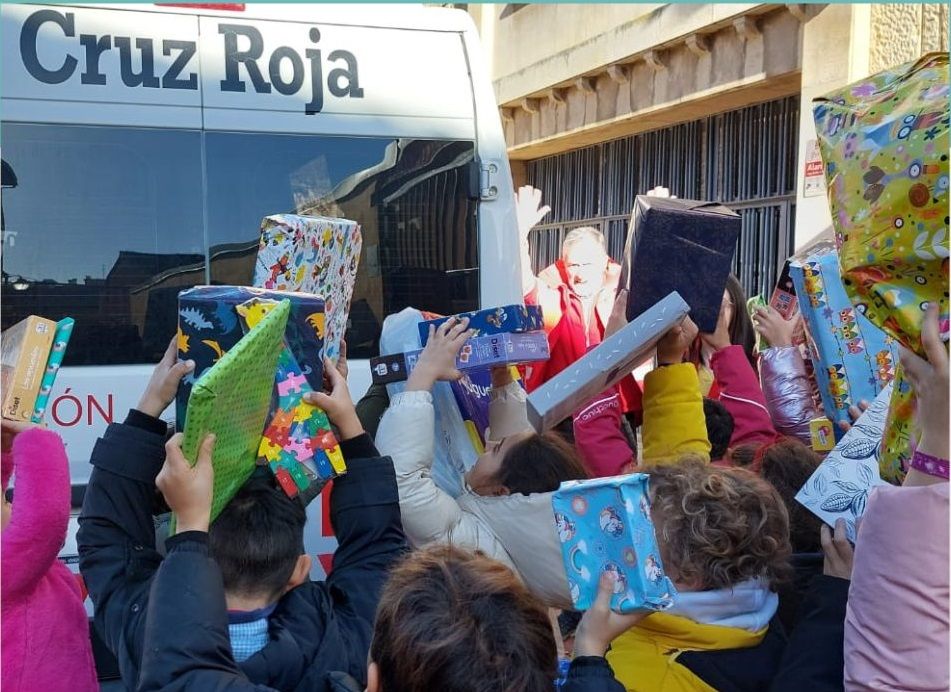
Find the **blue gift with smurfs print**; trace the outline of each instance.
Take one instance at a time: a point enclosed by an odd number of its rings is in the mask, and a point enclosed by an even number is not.
[[[523,333],[544,330],[544,324],[541,306],[534,305],[513,304],[438,318],[421,322],[418,326],[421,347],[425,347],[428,341],[430,324],[437,328],[449,319],[469,318],[469,329],[477,330],[475,336],[480,336],[511,333]]]
[[[645,610],[660,611],[670,608],[676,597],[675,587],[665,573],[650,514],[649,475],[638,473],[590,480],[563,482],[551,499],[571,596],[577,610],[587,610],[595,601],[601,572],[610,571],[615,574],[615,588],[610,607],[617,612],[628,613]]]

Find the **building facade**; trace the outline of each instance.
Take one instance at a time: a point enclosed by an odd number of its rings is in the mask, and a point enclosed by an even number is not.
[[[532,240],[534,260],[539,266],[555,258],[565,231],[582,224],[602,228],[614,257],[620,256],[634,196],[661,184],[679,197],[723,202],[744,218],[734,269],[750,293],[770,291],[783,258],[831,224],[817,156],[810,100],[833,89],[930,51],[948,49],[948,4],[665,4],[547,4],[469,5],[490,64],[516,185],[529,183],[541,188],[552,211]]]

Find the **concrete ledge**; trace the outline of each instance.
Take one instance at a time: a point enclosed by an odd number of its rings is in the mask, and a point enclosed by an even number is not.
[[[780,98],[799,93],[801,88],[801,74],[799,70],[782,75],[768,77],[764,72],[735,82],[692,94],[686,98],[663,103],[644,109],[587,126],[583,126],[508,149],[510,160],[528,160],[557,154],[570,150],[702,118],[718,113],[745,107],[751,104]]]

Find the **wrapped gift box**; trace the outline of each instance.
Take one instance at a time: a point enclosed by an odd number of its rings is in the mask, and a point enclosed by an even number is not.
[[[665,574],[650,512],[649,475],[637,473],[593,480],[564,482],[552,497],[552,505],[571,595],[575,608],[580,611],[589,609],[596,598],[601,572],[612,571],[616,578],[611,606],[616,612],[628,613],[641,610],[662,611],[673,605],[676,593],[673,583]]]
[[[620,286],[629,289],[627,312],[628,319],[636,318],[671,292],[676,291],[689,304],[691,317],[702,332],[714,332],[719,315],[723,293],[732,264],[741,225],[740,216],[720,204],[670,198],[639,196],[635,200],[622,263]]]
[[[52,347],[45,368],[31,421],[33,423],[42,423],[51,395],[53,386],[64,359],[67,347],[70,340],[75,322],[72,318],[68,317],[58,321]]]
[[[13,421],[28,422],[33,416],[44,377],[46,364],[51,352],[58,323],[48,319],[32,315],[4,331],[1,338],[0,361],[2,368],[2,417]]]
[[[949,60],[947,52],[930,54],[871,76],[815,100],[813,110],[829,193],[830,209],[839,244],[843,283],[854,304],[862,309],[868,319],[906,347],[923,355],[920,336],[924,305],[935,303],[939,306],[940,330],[945,339],[949,331],[948,224],[951,128],[949,113]],[[914,418],[915,398],[898,371],[881,462],[887,480],[899,482],[917,436]]]
[[[288,299],[292,305],[285,335],[286,341],[312,389],[321,391],[323,374],[322,362],[317,354],[321,351],[324,314],[324,303],[319,297],[305,294],[235,286],[199,286],[179,293],[178,355],[180,360],[195,360],[195,370],[183,379],[177,398],[177,426],[180,431],[184,428],[187,401],[195,381],[241,339],[244,333],[236,307],[254,299],[273,302]]]
[[[270,407],[258,450],[258,464],[269,466],[287,495],[294,498],[300,493],[307,492],[307,497],[313,497],[327,481],[346,471],[344,459],[325,412],[321,409],[303,401],[303,396],[313,390],[294,356],[285,343],[278,360]],[[278,304],[254,299],[235,308],[247,329],[252,329]]]
[[[668,330],[680,323],[689,311],[688,304],[675,292],[668,295],[590,351],[583,357],[529,394],[528,399],[528,418],[538,432],[550,429],[575,412],[599,393],[614,385],[652,355],[657,342]]]
[[[358,223],[346,219],[280,214],[266,217],[262,222],[260,241],[253,284],[269,289],[296,291],[320,296],[325,302],[325,333],[321,334],[324,345],[323,355],[336,361],[339,355],[341,342],[345,336],[349,312],[362,246],[362,237]]]
[[[523,305],[508,305],[495,308],[465,313],[453,316],[439,318],[425,321],[419,324],[420,345],[424,348],[428,340],[430,324],[437,328],[449,319],[469,318],[468,328],[476,330],[476,336],[509,333],[520,333],[544,330],[543,316],[541,307],[536,305],[529,306]]]
[[[456,359],[456,367],[463,373],[486,370],[503,365],[510,365],[547,360],[550,356],[547,336],[543,331],[514,334],[503,333],[476,337],[467,340]],[[369,360],[374,383],[389,384],[407,379],[419,360],[422,350],[417,350],[406,353],[375,357]]]
[[[284,334],[290,311],[290,301],[283,301],[267,314],[217,362],[201,376],[195,385],[188,400],[182,444],[183,455],[194,465],[201,443],[210,432],[216,435],[216,441],[212,457],[214,480],[211,516],[212,522],[254,471],[262,433],[268,415],[279,357],[284,345]]]
[[[811,339],[810,352],[826,415],[834,423],[851,422],[847,409],[863,400],[871,402],[894,377],[898,354],[894,340],[872,324],[850,303],[840,278],[838,256],[834,250],[826,248],[801,260],[793,260],[791,272],[803,317]],[[837,435],[842,435],[836,425]]]
[[[886,484],[880,477],[879,461],[886,421],[886,415],[893,386],[889,384],[835,446],[796,495],[796,500],[832,527],[838,518],[845,519],[849,540],[855,542],[855,523],[864,513],[869,493],[877,486]]]

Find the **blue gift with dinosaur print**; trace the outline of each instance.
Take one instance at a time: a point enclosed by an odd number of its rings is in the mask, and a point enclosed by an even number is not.
[[[285,334],[285,341],[300,366],[307,381],[314,390],[323,391],[323,370],[319,354],[323,345],[325,319],[323,299],[316,295],[239,286],[198,286],[179,293],[178,331],[177,336],[179,360],[193,360],[197,366],[182,382],[176,398],[176,429],[183,430],[187,403],[193,384],[245,335],[236,307],[255,298],[264,301],[291,300],[291,311]]]

